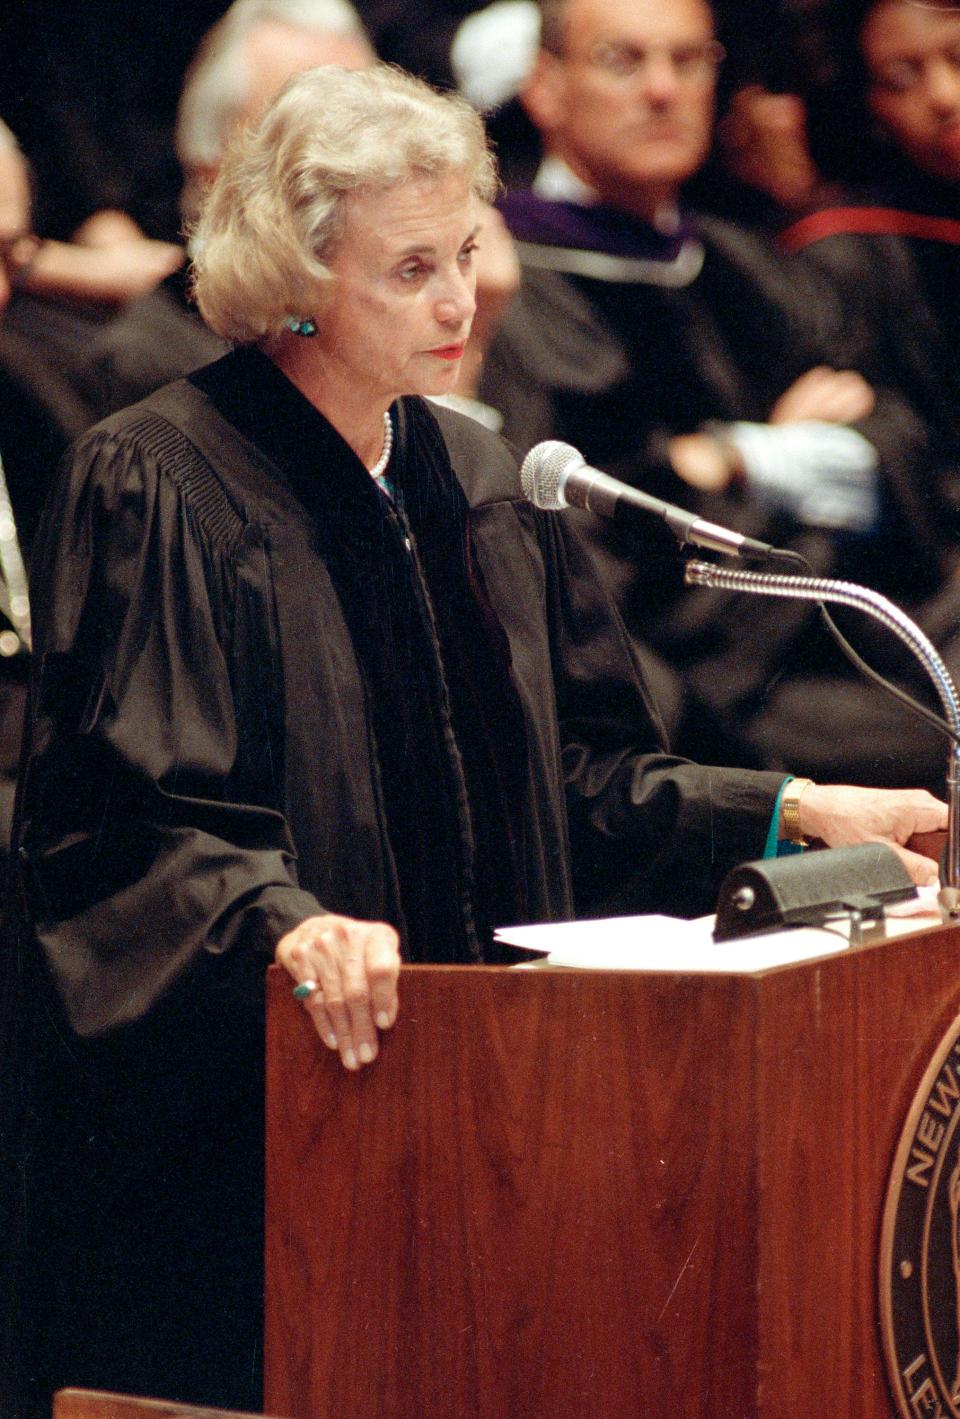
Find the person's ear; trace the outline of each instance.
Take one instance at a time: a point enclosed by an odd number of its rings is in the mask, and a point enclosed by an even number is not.
[[[548,138],[560,125],[564,116],[566,105],[566,74],[563,60],[541,48],[532,69],[520,91],[519,98],[524,109],[536,128]]]

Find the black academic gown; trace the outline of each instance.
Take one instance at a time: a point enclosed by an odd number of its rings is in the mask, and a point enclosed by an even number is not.
[[[17,832],[20,944],[7,977],[20,992],[15,1075],[32,1105],[13,1130],[16,1165],[36,1182],[26,1201],[28,1318],[20,1334],[39,1391],[67,1381],[257,1408],[260,1283],[262,975],[279,935],[322,909],[396,923],[407,954],[423,959],[483,959],[497,910],[527,921],[615,907],[706,910],[727,866],[760,853],[781,776],[699,768],[665,752],[654,709],[583,547],[564,522],[517,500],[515,466],[502,444],[468,420],[408,399],[393,408],[403,515],[395,513],[339,436],[261,354],[242,350],[101,424],[78,443],[55,491],[34,563],[37,639]],[[391,665],[361,642],[367,601],[394,574],[399,619],[373,623],[384,636],[395,623],[422,640],[416,696],[432,726],[433,777],[422,796],[438,822],[408,830],[447,834],[448,938],[432,939],[412,916],[408,861],[397,850],[397,753],[385,744],[393,719],[372,696],[390,681]],[[503,828],[506,846],[476,843],[492,824]],[[478,696],[476,666],[503,682]]]
[[[837,288],[847,320],[865,329],[883,382],[899,390],[923,415],[934,439],[933,468],[942,485],[941,526],[955,539],[960,498],[960,194],[960,184],[938,181],[891,157],[886,169],[866,185],[842,195],[834,206],[806,216],[781,234],[781,242],[802,264],[826,273]]]
[[[777,251],[761,237],[716,219],[699,216],[694,229],[703,264],[684,279],[605,279],[553,269],[543,249],[523,271],[521,289],[485,359],[481,395],[504,414],[504,434],[522,451],[543,438],[569,441],[595,467],[743,533],[803,552],[817,573],[864,583],[900,602],[943,647],[960,609],[952,584],[953,557],[939,489],[930,475],[929,427],[900,393],[877,380],[877,407],[857,427],[878,451],[882,515],[875,535],[832,534],[772,513],[737,487],[722,495],[699,494],[672,473],[667,440],[719,421],[767,420],[779,395],[813,365],[861,369],[872,380],[876,363],[864,323],[842,309],[832,285]],[[852,678],[819,623],[813,604],[686,589],[673,538],[652,519],[649,531],[629,531],[583,516],[600,552],[606,582],[631,632],[656,650],[683,679],[689,711],[677,744],[688,753],[775,768],[801,764],[815,777],[897,785],[923,784],[942,792],[944,749],[941,737],[861,680]],[[872,662],[925,698],[929,686],[896,641],[851,612],[844,628]],[[960,665],[960,645],[951,645],[951,663]]]

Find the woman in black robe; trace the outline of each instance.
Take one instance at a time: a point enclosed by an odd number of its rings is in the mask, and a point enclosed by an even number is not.
[[[7,974],[13,1061],[5,1070],[8,1197],[19,1211],[5,1294],[22,1299],[14,1325],[21,1380],[5,1415],[44,1414],[57,1384],[81,1384],[247,1408],[259,1406],[263,971],[273,957],[287,969],[321,1037],[351,1071],[371,1061],[397,1013],[399,960],[488,961],[494,925],[610,909],[706,910],[730,865],[761,853],[776,819],[784,775],[706,769],[671,756],[618,622],[575,535],[517,498],[515,465],[502,443],[466,419],[424,401],[452,389],[474,311],[473,252],[494,178],[480,123],[467,107],[387,68],[351,73],[321,69],[297,78],[225,162],[194,235],[197,299],[210,324],[239,347],[220,361],[100,424],[77,444],[49,503],[34,560],[34,669],[16,832],[18,937]],[[941,826],[945,809],[929,796],[810,785],[802,796],[800,830],[834,843],[881,836],[905,843],[914,830]],[[932,862],[907,854],[917,877],[936,875]]]

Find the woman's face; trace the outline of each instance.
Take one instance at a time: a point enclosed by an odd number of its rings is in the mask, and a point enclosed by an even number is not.
[[[869,78],[868,99],[874,116],[905,155],[928,174],[951,181],[960,181],[960,8],[931,9],[908,0],[882,0],[868,15],[861,32],[861,47]]]
[[[348,196],[344,231],[325,260],[336,281],[319,323],[315,346],[323,361],[324,376],[356,400],[371,401],[384,408],[401,394],[441,395],[453,389],[475,310],[474,255],[480,208],[462,174],[453,172],[437,178],[413,179],[386,193]]]

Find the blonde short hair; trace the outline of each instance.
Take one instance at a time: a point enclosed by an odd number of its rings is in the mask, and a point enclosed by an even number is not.
[[[238,133],[208,194],[192,234],[193,288],[202,316],[216,333],[237,344],[264,342],[281,331],[288,317],[317,319],[325,304],[333,278],[323,256],[342,231],[345,199],[352,193],[386,191],[412,179],[461,171],[474,194],[491,201],[497,186],[495,165],[480,118],[468,104],[454,95],[442,94],[396,68],[382,64],[357,72],[325,67],[308,71],[292,79],[256,126]]]

